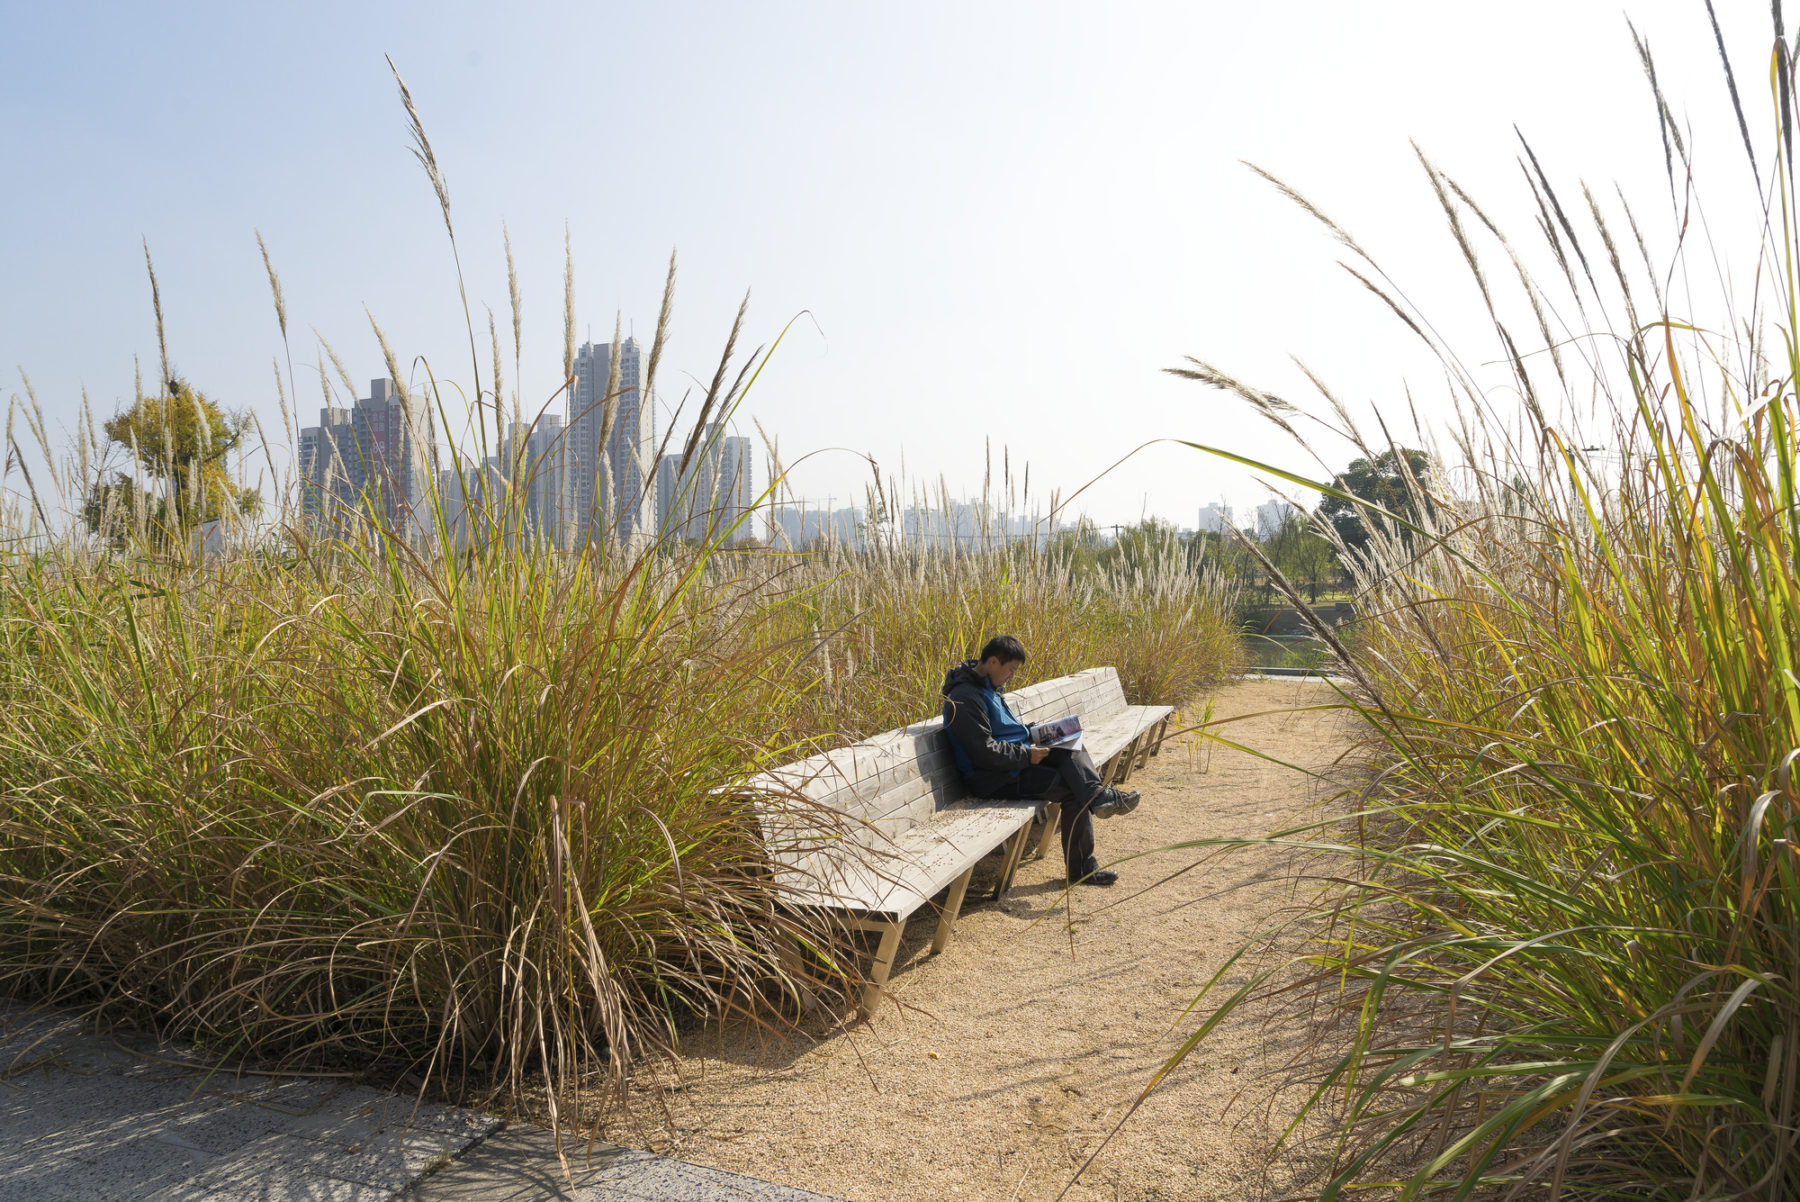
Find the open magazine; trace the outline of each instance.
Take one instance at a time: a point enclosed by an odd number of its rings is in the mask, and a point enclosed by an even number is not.
[[[1078,750],[1082,748],[1082,727],[1079,715],[1070,715],[1049,722],[1034,724],[1029,728],[1030,741],[1033,746]]]

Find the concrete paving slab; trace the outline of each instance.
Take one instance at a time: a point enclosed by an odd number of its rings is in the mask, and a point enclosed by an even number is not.
[[[590,1153],[584,1142],[565,1144],[573,1172],[565,1176],[551,1133],[540,1128],[510,1127],[476,1144],[450,1164],[415,1184],[403,1197],[406,1202],[794,1202],[836,1202],[823,1195],[604,1143],[596,1143]]]
[[[564,1173],[550,1132],[528,1127],[507,1129],[494,1117],[336,1080],[219,1072],[192,1050],[141,1037],[99,1035],[78,1021],[0,1001],[0,1202],[389,1202],[681,1202],[832,1202],[823,1196],[607,1144],[571,1146],[572,1178]]]
[[[74,1020],[0,1002],[0,1189],[0,1202],[240,1202],[251,1198],[328,1202],[384,1201],[503,1125],[494,1117],[390,1095],[348,1082],[218,1072],[193,1051],[147,1039],[98,1035]]]

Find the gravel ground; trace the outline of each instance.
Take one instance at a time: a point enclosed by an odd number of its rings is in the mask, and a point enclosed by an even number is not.
[[[1132,778],[1144,799],[1136,813],[1097,826],[1102,863],[1147,852],[1123,865],[1120,885],[1065,894],[1059,853],[1022,866],[1006,903],[970,900],[947,952],[931,957],[929,915],[910,925],[889,987],[896,999],[867,1023],[818,1014],[802,1037],[781,1042],[754,1030],[730,1028],[691,1035],[680,1059],[664,1066],[627,1114],[606,1126],[605,1137],[699,1163],[850,1199],[1191,1199],[1271,1197],[1305,1182],[1313,1169],[1304,1152],[1269,1150],[1305,1094],[1283,1084],[1282,1066],[1306,1034],[1255,1010],[1233,1016],[1150,1096],[1072,1186],[1062,1192],[1197,1020],[1183,1011],[1227,958],[1277,921],[1294,897],[1291,859],[1277,849],[1246,849],[1202,861],[1196,850],[1154,850],[1185,839],[1262,834],[1301,818],[1323,795],[1312,778],[1185,734]],[[1270,713],[1221,728],[1225,737],[1317,771],[1327,771],[1354,740],[1354,728],[1337,712]],[[1245,680],[1214,696],[1214,718],[1333,702],[1337,695],[1319,682]],[[1233,965],[1225,980],[1240,980],[1272,952]]]

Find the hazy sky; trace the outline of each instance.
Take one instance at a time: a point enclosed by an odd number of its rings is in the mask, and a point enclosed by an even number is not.
[[[1296,353],[1352,401],[1402,414],[1407,379],[1429,415],[1444,389],[1408,334],[1341,271],[1329,237],[1240,164],[1247,158],[1284,177],[1330,212],[1487,360],[1473,292],[1408,143],[1413,138],[1521,237],[1531,236],[1514,123],[1567,194],[1624,186],[1654,248],[1671,239],[1671,209],[1649,91],[1618,4],[1569,1],[1240,4],[575,4],[56,5],[0,3],[0,362],[29,372],[57,438],[70,429],[84,384],[102,418],[131,397],[133,353],[153,372],[157,347],[139,239],[155,253],[174,363],[198,387],[279,427],[271,362],[283,352],[253,231],[260,227],[284,281],[303,423],[321,404],[313,326],[331,340],[361,385],[383,372],[365,304],[401,351],[466,387],[471,367],[451,257],[431,187],[408,153],[405,121],[384,53],[409,83],[447,177],[487,376],[486,305],[496,312],[512,369],[501,222],[510,228],[524,295],[523,403],[535,411],[561,382],[563,223],[571,230],[580,332],[607,341],[617,312],[647,342],[671,248],[682,263],[661,399],[710,377],[740,295],[750,288],[749,345],[768,343],[801,313],[745,404],[792,461],[820,447],[871,453],[885,471],[978,493],[986,441],[1030,468],[1033,493],[1074,488],[1144,440],[1195,438],[1307,466],[1240,404],[1160,371],[1191,353],[1275,390],[1299,394]],[[1703,5],[1697,1],[1626,5],[1656,55],[1665,90],[1721,190],[1752,191]],[[1188,526],[1205,500],[1258,500],[1250,475],[1186,449],[1150,450],[1090,489],[1084,507],[1104,523],[1157,513]],[[1758,139],[1768,127],[1768,5],[1716,0]],[[869,468],[850,452],[830,452],[794,469],[801,496],[858,499]]]

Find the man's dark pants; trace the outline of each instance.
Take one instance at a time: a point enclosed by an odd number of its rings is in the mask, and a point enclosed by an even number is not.
[[[1017,778],[1003,784],[986,796],[999,800],[1041,800],[1061,803],[1060,833],[1067,874],[1072,878],[1084,875],[1095,868],[1093,826],[1089,808],[1098,798],[1103,785],[1102,778],[1086,750],[1051,749],[1044,762],[1021,769]]]

